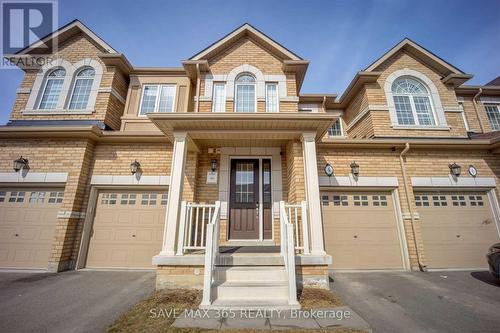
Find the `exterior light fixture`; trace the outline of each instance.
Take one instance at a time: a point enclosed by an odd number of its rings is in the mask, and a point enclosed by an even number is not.
[[[351,171],[353,175],[357,177],[359,174],[359,166],[354,160],[350,165]]]
[[[24,168],[26,168],[28,165],[28,159],[26,159],[21,156],[19,159],[14,160],[13,164],[13,168],[15,172],[17,172]]]
[[[449,164],[449,168],[452,175],[456,177],[459,177],[461,173],[461,166],[454,162],[451,164]]]
[[[334,171],[333,166],[331,164],[327,163],[324,168],[324,171],[327,176],[330,177],[333,175]]]
[[[132,174],[136,174],[140,167],[140,163],[136,160],[130,164],[130,169]]]
[[[218,162],[216,159],[212,159],[211,162],[211,169],[214,173],[217,170]]]

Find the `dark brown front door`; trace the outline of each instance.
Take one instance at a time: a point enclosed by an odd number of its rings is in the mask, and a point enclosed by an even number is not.
[[[230,197],[229,239],[259,239],[259,159],[232,159],[231,164]]]

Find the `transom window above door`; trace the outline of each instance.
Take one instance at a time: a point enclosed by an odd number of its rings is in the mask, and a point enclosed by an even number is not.
[[[410,125],[431,126],[435,126],[436,122],[430,95],[429,91],[425,85],[418,80],[408,76],[404,76],[397,79],[392,85],[392,92],[397,119],[399,125]]]
[[[235,82],[235,112],[256,112],[256,103],[257,105],[256,96],[256,81],[254,76],[247,73],[239,75]]]
[[[174,108],[174,104],[176,91],[176,85],[144,85],[142,94],[140,110],[140,115],[146,115],[147,113],[158,112],[173,112]]]

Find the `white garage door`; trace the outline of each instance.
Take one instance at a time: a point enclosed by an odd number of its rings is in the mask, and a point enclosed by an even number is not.
[[[47,266],[57,220],[57,215],[62,202],[64,193],[62,189],[20,188],[11,189],[7,188],[0,188],[0,267],[11,268],[29,268],[46,269]]]
[[[415,200],[420,218],[425,255],[428,268],[487,268],[485,256],[489,247],[494,243],[499,242],[499,236],[496,224],[493,217],[490,203],[487,194],[483,192],[421,192],[415,194]]]
[[[332,267],[336,269],[403,269],[403,261],[395,211],[391,192],[322,192],[322,201],[323,221],[326,252],[332,256]]]
[[[158,191],[101,191],[98,196],[93,226],[87,258],[86,267],[93,268],[152,268],[152,257],[160,252],[162,245],[167,199],[167,193]]]

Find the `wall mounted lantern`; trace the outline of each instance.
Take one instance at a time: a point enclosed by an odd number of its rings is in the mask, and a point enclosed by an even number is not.
[[[452,175],[456,177],[459,177],[461,173],[461,166],[454,162],[451,164],[449,164],[449,168]]]
[[[359,166],[354,160],[350,165],[351,171],[353,175],[357,177],[359,174]]]
[[[13,161],[13,168],[15,172],[17,172],[24,168],[27,168],[28,166],[28,159],[26,159],[21,156],[20,158]]]
[[[324,171],[327,176],[330,177],[333,175],[334,171],[333,166],[331,164],[327,163],[324,168]]]
[[[217,170],[218,162],[216,159],[212,159],[210,165],[211,165],[211,169],[214,173]]]
[[[130,164],[130,169],[132,174],[136,174],[140,167],[140,163],[136,160]]]

